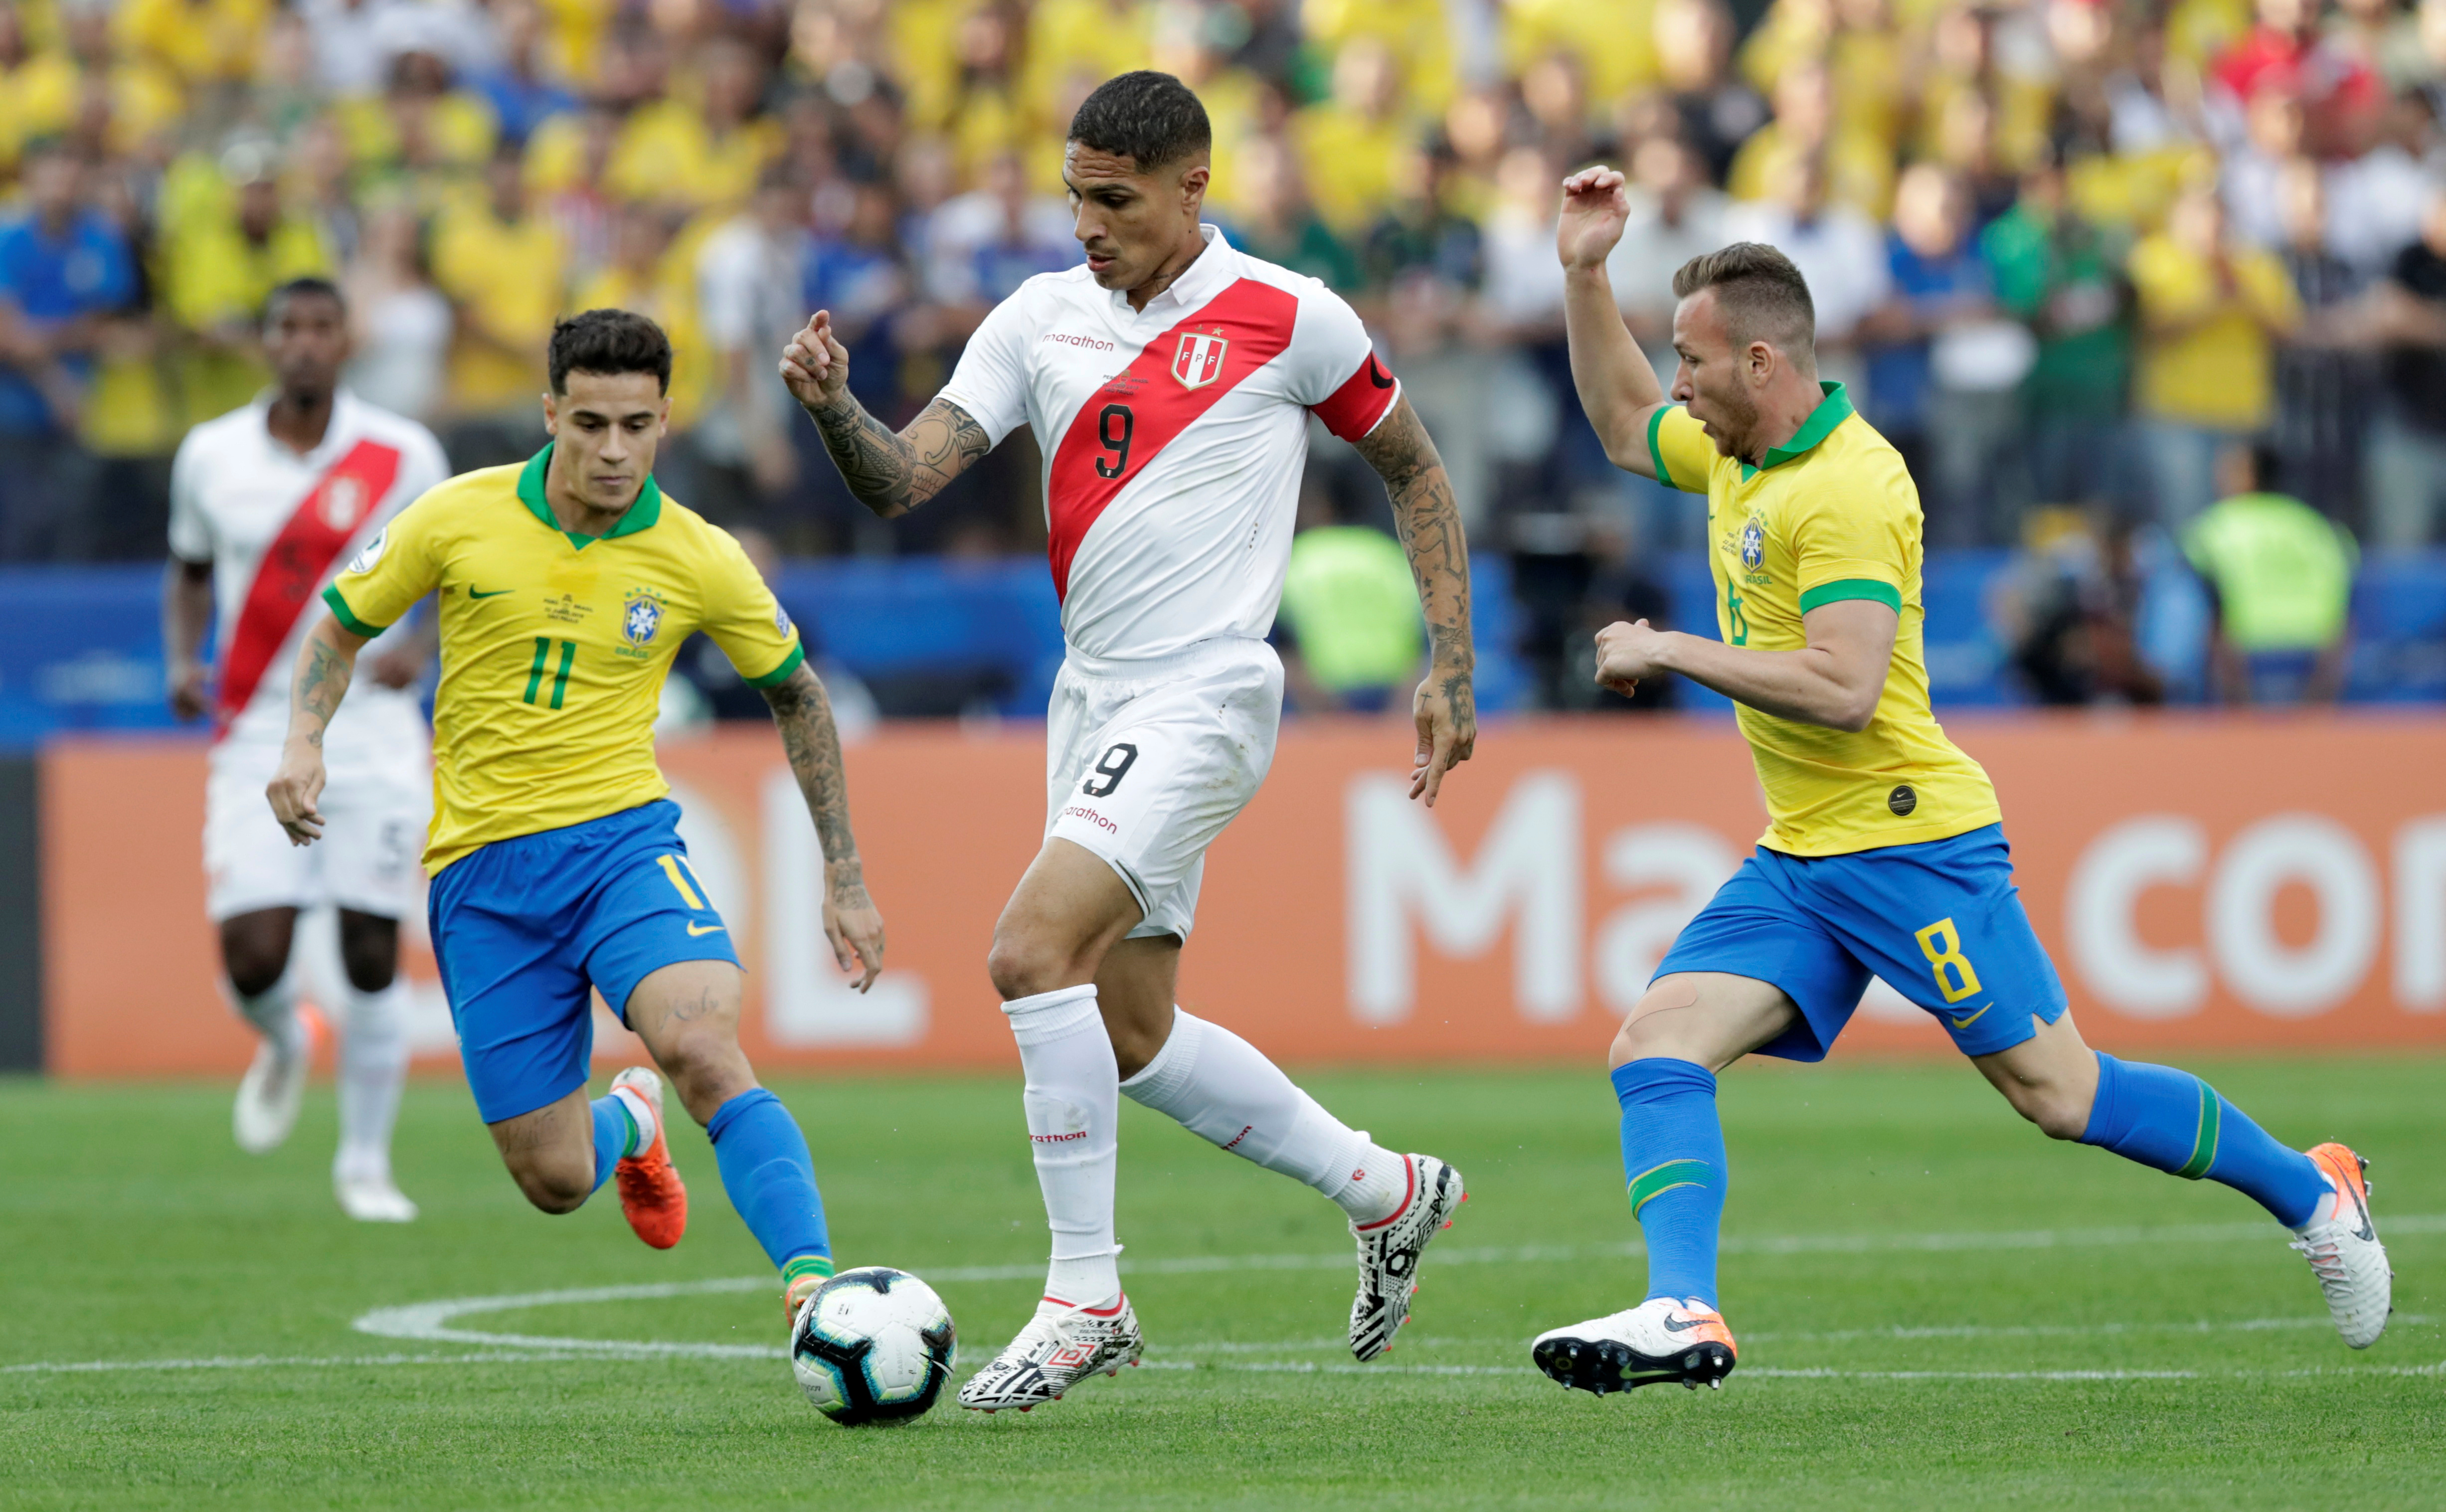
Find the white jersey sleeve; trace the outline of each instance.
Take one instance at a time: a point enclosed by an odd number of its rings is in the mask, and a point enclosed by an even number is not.
[[[951,377],[938,396],[969,415],[985,431],[991,444],[998,445],[1011,431],[1029,420],[1029,388],[1026,360],[1029,328],[1035,324],[1028,310],[1034,300],[1027,285],[992,309],[968,341]]]
[[[1370,433],[1400,401],[1400,383],[1377,360],[1372,343],[1359,316],[1344,299],[1318,284],[1300,300],[1297,335],[1285,355],[1287,396],[1314,412],[1332,434],[1353,442]]]

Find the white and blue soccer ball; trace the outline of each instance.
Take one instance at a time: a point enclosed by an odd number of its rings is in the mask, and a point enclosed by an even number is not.
[[[925,1414],[940,1398],[957,1359],[954,1320],[936,1293],[918,1278],[889,1267],[870,1266],[841,1272],[814,1292],[801,1306],[792,1325],[791,1354],[795,1376],[815,1409],[835,1422],[851,1427],[906,1422]]]

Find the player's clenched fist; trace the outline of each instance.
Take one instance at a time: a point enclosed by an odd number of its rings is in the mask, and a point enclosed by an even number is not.
[[[1628,698],[1639,681],[1666,670],[1664,660],[1669,644],[1669,632],[1656,630],[1645,619],[1632,623],[1616,622],[1596,633],[1597,658],[1595,680],[1599,684]]]
[[[1625,176],[1617,170],[1600,165],[1579,171],[1563,180],[1563,201],[1557,233],[1558,255],[1566,269],[1588,269],[1603,265],[1624,232],[1629,211]]]
[[[321,836],[325,821],[317,807],[326,780],[326,770],[319,753],[309,747],[302,752],[292,744],[284,750],[280,765],[265,793],[273,812],[294,846],[310,845]]]
[[[812,408],[837,402],[847,387],[849,356],[846,348],[834,334],[829,310],[818,310],[812,315],[804,327],[790,340],[778,365],[784,383],[802,406]]]

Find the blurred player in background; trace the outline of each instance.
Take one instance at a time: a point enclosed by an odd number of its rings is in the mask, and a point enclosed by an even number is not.
[[[310,277],[277,287],[265,303],[262,345],[277,383],[270,397],[194,428],[175,456],[163,619],[171,703],[182,719],[214,710],[219,730],[210,756],[205,838],[209,916],[216,922],[231,995],[263,1040],[239,1090],[233,1121],[239,1147],[265,1153],[285,1141],[297,1116],[311,1047],[297,1011],[296,924],[303,910],[329,904],[336,912],[343,977],[338,991],[341,1140],[332,1173],[341,1206],[358,1220],[408,1222],[418,1211],[393,1183],[388,1148],[406,1067],[406,988],[397,976],[399,922],[422,901],[417,864],[430,804],[429,740],[415,688],[432,647],[404,618],[372,646],[370,688],[329,733],[329,843],[311,853],[294,849],[260,803],[287,730],[287,676],[314,610],[314,596],[348,555],[414,498],[448,476],[441,446],[421,424],[355,399],[337,383],[348,350],[347,311],[334,285]],[[198,652],[218,607],[213,692]]]
[[[324,740],[363,649],[427,593],[439,593],[442,678],[436,697],[437,812],[427,850],[432,937],[476,1103],[521,1191],[544,1212],[574,1211],[617,1169],[623,1212],[642,1241],[668,1249],[684,1236],[687,1195],[668,1153],[661,1078],[643,1067],[618,1073],[607,1096],[588,1101],[593,989],[643,1040],[711,1138],[727,1195],[782,1275],[787,1311],[834,1271],[807,1141],[779,1099],[760,1087],[737,1041],[743,975],[724,923],[689,866],[650,737],[661,688],[679,644],[702,628],[768,700],[828,859],[821,927],[862,991],[881,969],[882,924],[864,888],[830,707],[790,622],[736,540],[661,493],[651,470],[668,417],[671,349],[661,328],[638,314],[598,308],[555,325],[543,413],[552,441],[527,463],[471,472],[426,495],[361,551],[332,586],[297,658],[288,740],[266,796],[296,845],[326,836]]]
[[[1559,233],[1572,369],[1586,411],[1616,465],[1709,498],[1709,559],[1720,593],[1721,642],[1619,622],[1599,632],[1598,681],[1623,694],[1661,672],[1680,673],[1735,700],[1772,820],[1758,850],[1680,935],[1611,1046],[1629,1201],[1649,1250],[1648,1298],[1636,1308],[1540,1335],[1533,1357],[1556,1381],[1600,1393],[1663,1381],[1718,1385],[1736,1363],[1735,1342],[1718,1307],[1716,1259],[1726,1172],[1714,1073],[1751,1052],[1810,1062],[1824,1057],[1875,974],[1929,1012],[2013,1107],[2053,1137],[2098,1146],[2162,1171],[2235,1186],[2293,1230],[2349,1346],[2374,1343],[2391,1311],[2391,1274],[2369,1216],[2361,1161],[2342,1144],[2287,1149],[2192,1074],[2090,1051],[2073,1024],[2063,989],[2020,905],[1993,786],[1932,719],[1922,644],[1922,516],[1900,456],[1816,372],[1813,304],[1801,273],[1773,247],[1742,242],[1691,260],[1674,276],[1677,374],[1670,402],[1620,318],[1605,267],[1628,214],[1620,173],[1594,167],[1567,178]]]
[[[1230,1151],[1318,1188],[1347,1213],[1361,1258],[1348,1342],[1363,1361],[1383,1351],[1406,1316],[1419,1255],[1462,1197],[1460,1175],[1436,1158],[1390,1152],[1337,1121],[1244,1039],[1176,1008],[1173,991],[1209,845],[1251,798],[1271,761],[1284,674],[1265,638],[1284,585],[1310,413],[1357,447],[1385,480],[1426,616],[1432,663],[1415,697],[1418,741],[1411,793],[1432,802],[1447,767],[1469,756],[1475,737],[1466,551],[1450,487],[1434,446],[1348,306],[1315,281],[1238,252],[1198,216],[1210,176],[1211,125],[1197,98],[1171,75],[1134,71],[1100,85],[1072,119],[1064,168],[1085,265],[1032,278],[985,318],[945,390],[900,434],[882,426],[848,392],[848,354],[819,310],[788,347],[781,368],[856,495],[885,518],[917,508],[1024,422],[1044,455],[1051,563],[1068,650],[1049,709],[1046,839],[998,924],[988,967],[1022,1053],[1027,1127],[1054,1243],[1045,1297],[1019,1336],[961,1391],[962,1405],[988,1410],[1056,1400],[1078,1379],[1137,1360],[1143,1340],[1118,1277],[1114,1219],[1117,1098],[1125,1093]]]

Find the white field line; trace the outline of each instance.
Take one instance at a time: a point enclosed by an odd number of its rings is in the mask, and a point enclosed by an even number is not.
[[[355,1331],[379,1337],[480,1347],[478,1353],[328,1356],[242,1356],[109,1361],[30,1362],[0,1366],[0,1375],[217,1369],[297,1368],[568,1361],[598,1357],[782,1359],[787,1350],[771,1345],[587,1338],[491,1332],[452,1327],[460,1317],[529,1309],[768,1290],[774,1283],[767,1276],[535,1292],[438,1300],[372,1310],[352,1321]],[[2268,1237],[2270,1224],[2254,1223],[1915,1234],[1725,1236],[1723,1253],[1782,1255],[2013,1250],[2248,1241]],[[1813,1339],[2094,1336],[2122,1333],[2198,1333],[2322,1326],[2322,1319],[2304,1317],[2206,1323],[1931,1327],[1752,1335],[1753,1341]],[[1266,1372],[1383,1374],[1531,1374],[1526,1367],[1480,1365],[1367,1365],[1293,1361],[1196,1361],[1166,1357],[1145,1362],[1157,1370],[1208,1368]],[[1138,1275],[1183,1275],[1251,1270],[1341,1270],[1353,1263],[1346,1253],[1184,1257],[1121,1262],[1123,1271]],[[1639,1256],[1645,1245],[1632,1241],[1608,1244],[1438,1247],[1438,1264],[1562,1262]],[[2011,1380],[2154,1378],[2170,1372],[1820,1371],[1752,1367],[1744,1377]],[[932,1270],[928,1279],[943,1284],[1033,1279],[1044,1272],[1040,1262]],[[1342,1347],[1339,1340],[1322,1344],[1219,1342],[1175,1348],[1225,1355]],[[2392,1216],[2385,1223],[2389,1235],[2446,1233],[2446,1214]],[[2445,1362],[2436,1366],[2373,1367],[2273,1373],[2446,1373]],[[2431,1318],[2407,1316],[2399,1324],[2427,1324]]]

